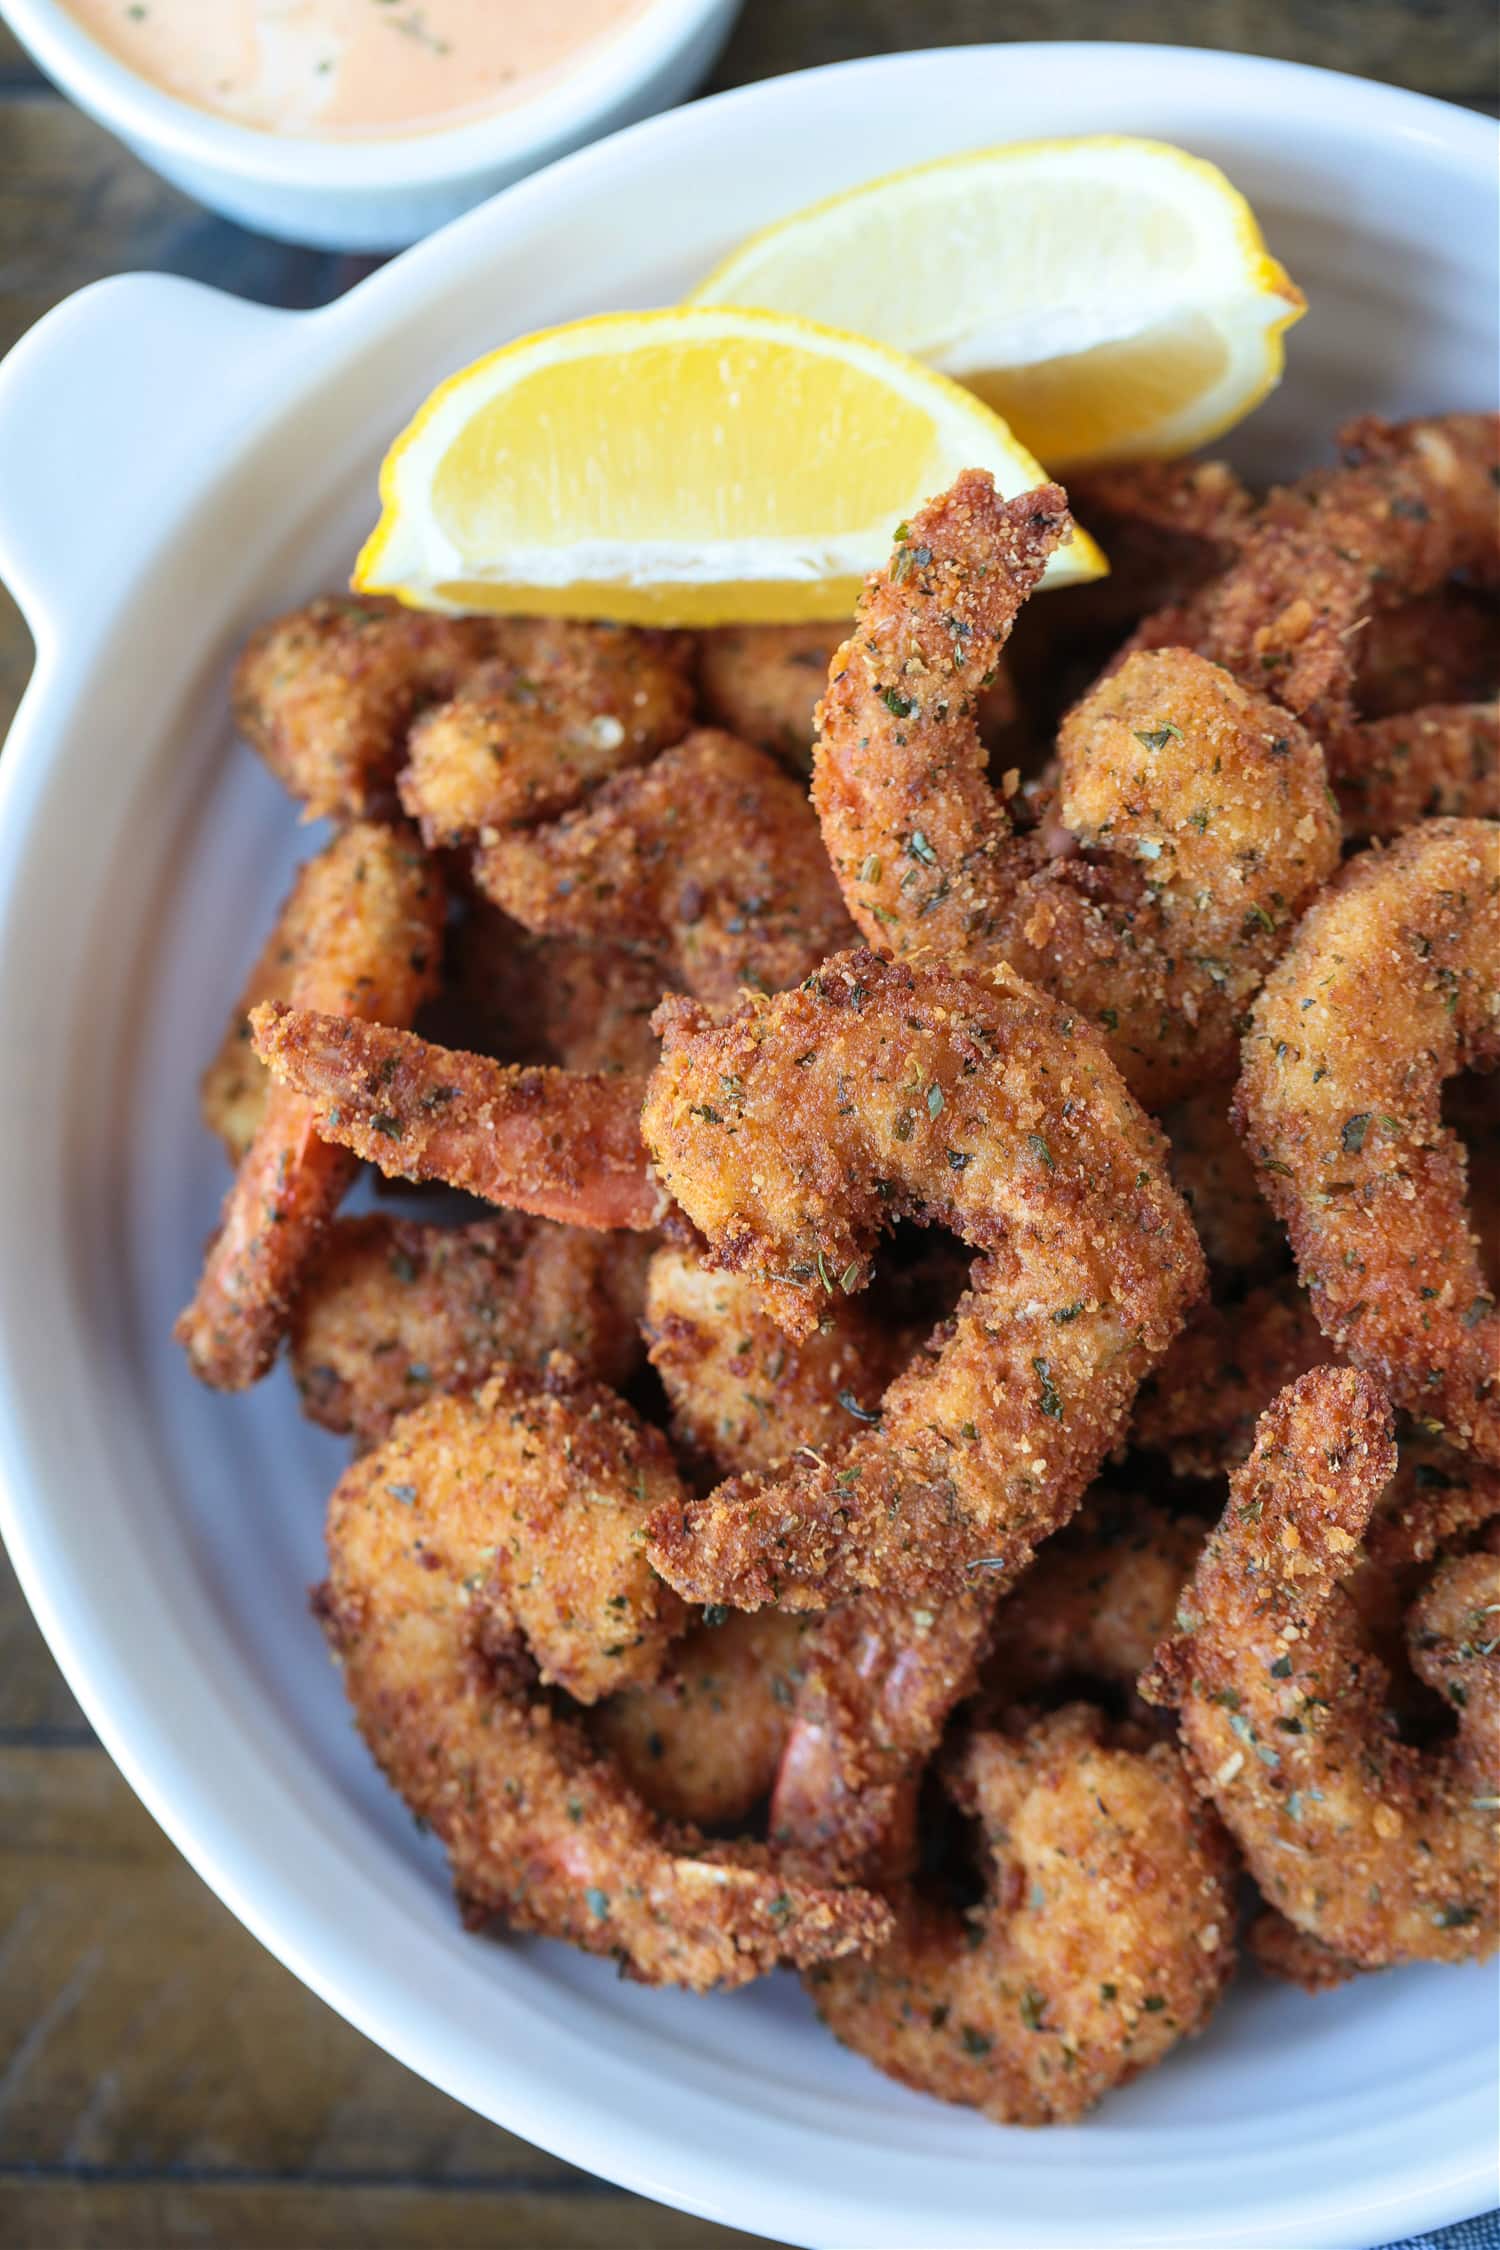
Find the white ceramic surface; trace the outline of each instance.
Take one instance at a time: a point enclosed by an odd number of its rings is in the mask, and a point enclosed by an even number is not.
[[[1488,404],[1495,373],[1493,127],[1405,94],[1281,65],[1166,49],[1019,46],[888,59],[765,84],[654,121],[521,184],[318,313],[282,316],[162,277],[106,282],[57,309],[0,370],[0,563],[37,633],[39,665],[0,769],[0,1519],[30,1599],[75,1691],[130,1782],[203,1875],[268,1946],[366,2033],[452,2094],[536,2142],[644,2193],[795,2244],[894,2249],[1373,2244],[1494,2201],[1496,1987],[1490,1971],[1412,1971],[1364,1980],[1319,2001],[1248,1979],[1202,2041],[1070,2131],[1007,2132],[904,2092],[822,2037],[790,1978],[707,2001],[641,1991],[556,1946],[465,1938],[453,1917],[440,1859],[371,1771],[303,1603],[340,1449],[301,1423],[284,1373],[236,1402],[197,1391],[167,1336],[224,1181],[195,1115],[194,1081],[294,855],[308,847],[284,799],[230,733],[223,700],[229,654],[252,621],[338,578],[370,517],[378,452],[435,376],[514,332],[595,309],[669,301],[752,226],[888,166],[1021,135],[1115,129],[1163,135],[1220,160],[1252,197],[1314,308],[1291,340],[1291,376],[1237,449],[1258,468],[1315,457],[1341,414]]]
[[[105,52],[58,0],[0,0],[0,12],[48,75],[82,108],[119,135],[143,161],[197,200],[250,228],[311,247],[350,251],[388,251],[418,240],[517,179],[571,150],[685,100],[707,74],[726,37],[741,0],[655,0],[645,13],[523,104],[468,123],[419,135],[342,143],[262,133],[201,110],[152,85]]]

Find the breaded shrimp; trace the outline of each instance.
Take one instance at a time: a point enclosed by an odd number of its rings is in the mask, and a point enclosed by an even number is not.
[[[770,1835],[798,1868],[817,1880],[894,1882],[912,1874],[918,1862],[917,1795],[921,1774],[937,1749],[950,1714],[977,1688],[1000,1587],[982,1568],[965,1591],[941,1600],[870,1592],[841,1603],[818,1622],[803,1649],[798,1695],[771,1802]]]
[[[1130,1429],[1130,1445],[1164,1455],[1175,1477],[1212,1479],[1243,1461],[1251,1448],[1257,1418],[1281,1388],[1328,1357],[1328,1347],[1305,1297],[1290,1275],[1254,1287],[1240,1302],[1197,1306],[1158,1367],[1142,1383]]]
[[[639,1328],[650,1242],[638,1236],[607,1237],[507,1213],[466,1226],[437,1226],[372,1215],[335,1220],[307,1271],[290,1331],[290,1359],[305,1413],[327,1429],[352,1434],[362,1448],[384,1440],[397,1416],[437,1395],[474,1392],[501,1360],[538,1363],[562,1349],[591,1377],[618,1387],[627,1382],[643,1358]]]
[[[656,1253],[648,1273],[644,1317],[649,1356],[667,1391],[679,1451],[722,1476],[769,1470],[798,1452],[826,1456],[879,1419],[880,1396],[909,1353],[911,1340],[881,1322],[857,1298],[828,1300],[811,1335],[795,1341],[771,1317],[753,1278],[710,1268],[688,1247],[666,1246]]]
[[[536,625],[523,651],[468,673],[450,700],[423,713],[411,730],[398,786],[402,804],[431,847],[461,845],[495,831],[552,817],[580,801],[590,788],[681,739],[693,721],[694,695],[689,666],[693,646],[686,635],[560,620]]]
[[[1327,548],[1355,559],[1369,574],[1383,605],[1433,591],[1455,573],[1492,587],[1500,582],[1500,533],[1496,510],[1497,472],[1500,468],[1500,414],[1468,412],[1389,423],[1372,414],[1350,423],[1339,432],[1340,464],[1272,492],[1257,513],[1257,525],[1312,532]]]
[[[527,1657],[578,1696],[600,1696],[621,1679],[650,1677],[673,1623],[668,1593],[653,1580],[633,1533],[673,1472],[664,1443],[610,1394],[578,1380],[563,1366],[544,1376],[508,1370],[472,1400],[442,1399],[400,1420],[386,1444],[347,1470],[329,1504],[329,1577],[317,1600],[362,1734],[393,1785],[446,1845],[466,1920],[491,1917],[616,1958],[629,1976],[701,1989],[745,1982],[786,1958],[803,1964],[885,1936],[890,1916],[869,1894],[814,1889],[780,1873],[771,1854],[753,1845],[703,1845],[694,1831],[660,1824],[580,1728],[530,1687]]]
[[[391,815],[396,809],[395,782],[408,728],[422,706],[451,696],[464,674],[491,658],[524,646],[530,636],[527,621],[441,617],[409,609],[392,600],[340,594],[325,596],[268,623],[251,636],[236,664],[232,693],[236,724],[273,773],[302,805],[304,816],[348,820]]]
[[[180,1317],[175,1331],[201,1381],[233,1391],[253,1384],[270,1366],[286,1326],[303,1269],[354,1174],[351,1159],[316,1136],[311,1108],[299,1094],[279,1085],[268,1093],[226,1201],[192,1301]],[[397,1024],[408,1022],[437,980],[443,920],[442,886],[411,832],[358,822],[304,868],[277,925],[294,946],[290,993],[299,1005],[324,1011],[329,1021],[375,1016]]]
[[[1436,593],[1456,571],[1483,585],[1500,585],[1500,516],[1494,500],[1500,462],[1500,416],[1444,416],[1392,426],[1369,416],[1342,433],[1343,463],[1271,494],[1257,513],[1237,559],[1221,578],[1187,602],[1146,619],[1133,646],[1186,645],[1213,659],[1300,717],[1322,744],[1347,827],[1355,836],[1390,835],[1431,812],[1482,814],[1494,810],[1494,719],[1462,687],[1440,686],[1417,729],[1415,704],[1400,729],[1389,725],[1390,706],[1362,718],[1356,707],[1357,677],[1372,615]]]
[[[1231,1480],[1229,1504],[1196,1569],[1177,1634],[1164,1643],[1142,1687],[1151,1699],[1175,1706],[1192,1759],[1267,1898],[1302,1930],[1360,1966],[1483,1957],[1500,1937],[1500,1862],[1496,1856],[1496,1809],[1500,1796],[1500,1670],[1493,1619],[1500,1611],[1500,1558],[1481,1553],[1443,1564],[1409,1617],[1409,1656],[1418,1675],[1452,1702],[1459,1730],[1452,1740],[1421,1750],[1399,1739],[1384,1718],[1385,1669],[1369,1651],[1343,1585],[1357,1565],[1370,1515],[1396,1464],[1387,1399],[1369,1377],[1354,1370],[1321,1368],[1284,1390],[1262,1418],[1252,1456]]]
[[[1466,1214],[1463,1148],[1441,1119],[1441,1085],[1455,1071],[1500,1063],[1500,823],[1436,821],[1352,862],[1308,915],[1254,1008],[1235,1103],[1237,1120],[1271,1205],[1284,1222],[1318,1321],[1337,1351],[1380,1377],[1400,1405],[1493,1461],[1500,1461],[1500,1316],[1487,1290]]]
[[[446,997],[465,1031],[461,1042],[510,1062],[543,1063],[586,1074],[617,1072],[644,1078],[654,1066],[660,1047],[649,1021],[666,988],[661,971],[620,944],[535,937],[485,901],[477,898],[449,941]]]
[[[1286,1261],[1285,1235],[1260,1190],[1254,1170],[1230,1116],[1232,1084],[1211,1084],[1163,1111],[1160,1121],[1168,1139],[1168,1173],[1189,1208],[1214,1281],[1244,1285]]]
[[[1359,722],[1329,737],[1327,751],[1329,775],[1340,805],[1348,838],[1359,841],[1394,838],[1424,819],[1439,817],[1493,817],[1500,814],[1500,703],[1435,704],[1393,717]]]
[[[596,1229],[652,1230],[663,1217],[662,1199],[652,1181],[639,1127],[644,1082],[624,1075],[593,1075],[500,1064],[486,1057],[434,1045],[408,1033],[272,1003],[252,1011],[254,1049],[278,1083],[305,1100],[317,1134],[328,1144],[352,1149],[393,1179],[438,1180],[506,1208]]]
[[[888,571],[871,576],[821,709],[813,791],[830,855],[851,914],[871,941],[902,955],[933,947],[958,967],[982,970],[1003,960],[1103,1029],[1112,1058],[1139,1099],[1158,1105],[1232,1069],[1239,1020],[1304,904],[1338,863],[1339,829],[1318,744],[1282,710],[1185,648],[1134,654],[1069,713],[1059,738],[1059,816],[1070,840],[1092,857],[1049,857],[1040,831],[1019,832],[989,779],[973,716],[975,690],[998,655],[1015,614],[1070,525],[1064,495],[1055,485],[1003,502],[984,473],[971,471],[911,523]]]
[[[662,1181],[707,1238],[711,1263],[757,1277],[770,1309],[795,1338],[814,1331],[824,1302],[862,1287],[878,1235],[903,1215],[950,1227],[976,1254],[970,1289],[930,1355],[921,1353],[885,1392],[879,1426],[861,1429],[835,1464],[800,1458],[778,1473],[736,1477],[701,1504],[664,1512],[653,1525],[653,1559],[690,1599],[820,1608],[861,1588],[959,1592],[980,1557],[1014,1574],[1071,1512],[1124,1422],[1140,1378],[1162,1353],[1204,1280],[1202,1257],[1182,1203],[1163,1176],[1164,1145],[1085,1024],[1005,972],[992,981],[854,952],[832,959],[798,991],[743,1009],[721,1026],[688,1001],[663,1004],[663,1058],[650,1084],[641,1126]]]
[[[711,1006],[730,1007],[743,987],[772,992],[797,982],[851,934],[805,793],[767,754],[720,733],[703,729],[641,769],[620,775],[575,812],[543,827],[501,835],[476,854],[473,873],[481,890],[523,925],[540,934],[624,941],[663,967],[667,980]]]
[[[818,703],[827,684],[830,665],[848,633],[848,627],[808,624],[733,626],[710,629],[700,634],[699,680],[706,716],[717,726],[771,754],[800,776],[810,773]],[[1002,660],[979,699],[975,716],[985,742],[999,740],[1018,718],[1014,688]]]
[[[990,1694],[1014,1703],[1042,1696],[1072,1679],[1086,1678],[1129,1690],[1173,1625],[1179,1600],[1209,1530],[1206,1519],[1176,1514],[1139,1495],[1095,1490],[1069,1525],[1043,1546],[1031,1568],[998,1607],[983,1681]]]
[[[645,1325],[651,1357],[668,1394],[679,1452],[714,1476],[771,1469],[801,1450],[827,1458],[861,1426],[876,1421],[879,1397],[910,1341],[876,1321],[858,1298],[829,1301],[812,1336],[795,1342],[778,1327],[749,1277],[710,1270],[690,1249],[668,1246],[655,1253],[648,1278]],[[810,1627],[820,1641],[818,1621],[788,1612],[728,1613],[721,1610],[673,1647],[666,1672],[655,1685],[612,1699],[598,1714],[593,1731],[619,1756],[635,1786],[656,1810],[713,1826],[744,1817],[771,1789],[790,1727],[802,1714],[803,1660]]]
[[[966,1918],[908,1888],[896,1891],[897,1936],[866,1961],[816,1969],[807,1981],[820,2015],[842,2041],[908,2086],[978,2108],[998,2122],[1065,2123],[1085,2115],[1107,2091],[1159,2063],[1177,2042],[1205,2027],[1235,1965],[1233,1859],[1216,1821],[1193,1789],[1175,1745],[1115,1746],[1098,1711],[1074,1703],[1038,1721],[1017,1738],[987,1731],[970,1737],[952,1775],[958,1802],[979,1820],[992,1865],[986,1902]]]
[[[650,1685],[626,1689],[598,1705],[589,1716],[588,1731],[647,1805],[662,1817],[717,1829],[742,1824],[767,1795],[776,1776],[801,1678],[801,1661],[810,1620],[787,1612],[767,1610],[754,1613],[716,1611],[673,1643],[660,1676]]]
[[[1435,704],[1471,703],[1492,694],[1500,680],[1500,613],[1493,602],[1454,584],[1371,612],[1361,632],[1356,651],[1355,699],[1361,718],[1375,720],[1407,714]]]

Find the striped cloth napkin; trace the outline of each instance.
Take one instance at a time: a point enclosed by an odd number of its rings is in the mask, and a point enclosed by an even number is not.
[[[1460,2221],[1449,2227],[1419,2235],[1388,2246],[1388,2250],[1500,2250],[1500,2210]]]

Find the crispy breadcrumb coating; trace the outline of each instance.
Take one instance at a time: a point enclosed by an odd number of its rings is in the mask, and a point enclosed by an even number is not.
[[[664,1057],[650,1084],[641,1126],[664,1184],[707,1238],[711,1262],[760,1279],[768,1306],[795,1337],[812,1333],[824,1302],[864,1286],[878,1236],[903,1215],[950,1228],[976,1252],[969,1291],[931,1353],[920,1353],[884,1394],[879,1427],[862,1428],[835,1464],[799,1459],[778,1473],[743,1476],[653,1525],[653,1558],[690,1599],[819,1608],[860,1588],[957,1593],[979,1562],[1018,1572],[1037,1542],[1066,1520],[1122,1426],[1139,1381],[1170,1340],[1204,1281],[1203,1261],[1184,1208],[1163,1174],[1164,1144],[1083,1022],[1009,975],[1000,983],[854,952],[832,959],[798,991],[744,1009],[721,1026],[689,1002],[666,1003],[658,1018]]]
[[[465,1226],[430,1225],[374,1214],[335,1220],[309,1267],[290,1329],[290,1359],[305,1413],[327,1429],[352,1434],[362,1448],[383,1441],[398,1416],[436,1395],[474,1392],[501,1361],[541,1362],[554,1350],[566,1351],[587,1375],[619,1388],[629,1380],[643,1358],[639,1328],[650,1241],[637,1236],[612,1237],[506,1213]]]
[[[312,1109],[300,1093],[279,1084],[270,1089],[226,1200],[192,1302],[180,1317],[175,1331],[198,1378],[218,1389],[245,1389],[268,1371],[285,1330],[305,1267],[355,1171],[349,1157],[317,1136]],[[294,950],[289,989],[295,1002],[343,1025],[358,1016],[405,1024],[437,983],[444,907],[441,882],[410,831],[357,822],[303,869],[278,925]]]
[[[1191,1785],[1175,1745],[1115,1746],[1098,1711],[1076,1703],[1037,1721],[1021,1735],[973,1734],[953,1768],[959,1803],[979,1820],[992,1865],[987,1900],[967,1918],[907,1887],[893,1892],[898,1934],[868,1960],[818,1969],[807,1980],[819,2012],[840,2040],[907,2085],[979,2109],[996,2121],[1037,2125],[1076,2121],[1108,2091],[1158,2064],[1178,2041],[1203,2030],[1235,1966],[1233,1859],[1216,1821]]]
[[[610,1395],[560,1365],[546,1376],[507,1370],[473,1399],[442,1399],[400,1420],[386,1443],[347,1470],[329,1503],[328,1578],[317,1599],[359,1726],[388,1779],[446,1846],[465,1916],[476,1924],[495,1914],[515,1929],[566,1939],[590,1953],[611,1955],[632,1978],[699,1989],[742,1984],[784,1959],[804,1964],[884,1938],[890,1915],[867,1892],[818,1889],[783,1873],[761,1846],[713,1844],[656,1820],[611,1762],[531,1683],[530,1662],[588,1694],[659,1664],[671,1597],[652,1580],[630,1531],[674,1473],[663,1441]],[[564,1595],[576,1587],[581,1612],[568,1615]]]
[[[1298,1379],[1264,1413],[1250,1460],[1231,1479],[1229,1504],[1198,1565],[1175,1632],[1141,1685],[1151,1699],[1175,1706],[1193,1761],[1268,1900],[1305,1932],[1360,1966],[1484,1957],[1500,1938],[1500,1861],[1496,1854],[1500,1777],[1500,1659],[1492,1620],[1500,1592],[1500,1557],[1479,1553],[1443,1564],[1408,1619],[1412,1668],[1454,1708],[1458,1730],[1451,1740],[1420,1748],[1398,1738],[1385,1716],[1386,1669],[1369,1649],[1344,1585],[1359,1563],[1369,1518],[1397,1463],[1387,1400],[1369,1377],[1352,1369],[1321,1368]]]
[[[1500,1316],[1488,1292],[1467,1215],[1464,1150],[1441,1118],[1442,1082],[1457,1071],[1500,1063],[1500,823],[1437,820],[1353,861],[1313,908],[1255,1006],[1236,1098],[1236,1116],[1268,1200],[1285,1223],[1317,1319],[1335,1350],[1380,1377],[1400,1405],[1490,1460],[1500,1460]]]

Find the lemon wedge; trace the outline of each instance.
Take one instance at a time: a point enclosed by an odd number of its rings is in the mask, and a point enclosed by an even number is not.
[[[1283,331],[1306,309],[1302,294],[1268,251],[1250,205],[1215,166],[1167,143],[1101,136],[1017,144],[973,152],[890,175],[808,208],[750,238],[709,276],[690,301],[809,315],[870,335],[953,376],[1002,414],[1018,438],[1057,471],[1103,460],[1174,457],[1217,437],[1251,410],[1281,376]]]
[[[942,375],[882,345],[797,319],[756,311],[683,308],[595,318],[528,336],[471,364],[436,389],[392,447],[381,468],[381,518],[355,565],[354,584],[427,609],[592,616],[652,625],[848,618],[864,574],[887,559],[895,526],[967,467],[987,468],[1008,497],[1046,480],[1044,471],[989,407]],[[1051,584],[1097,576],[1107,566],[1082,531],[1048,565]]]

